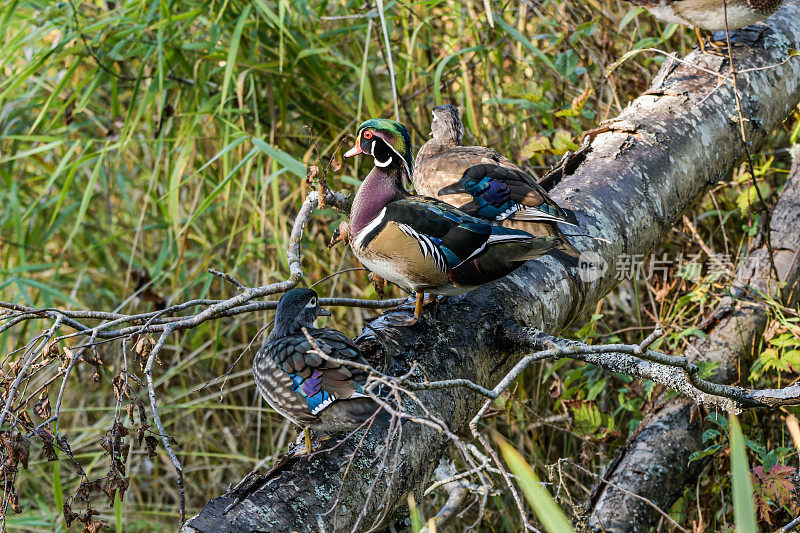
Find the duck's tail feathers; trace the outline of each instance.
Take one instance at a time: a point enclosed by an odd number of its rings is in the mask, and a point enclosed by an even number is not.
[[[587,237],[599,242],[606,243],[604,244],[609,244],[612,242],[608,240],[603,238],[594,236],[587,234],[575,233],[577,234],[564,234],[564,236],[569,237]]]
[[[563,210],[563,216],[558,214],[552,214],[544,211],[537,207],[524,207],[512,213],[508,218],[513,221],[530,222],[558,222],[571,225],[578,227],[577,219],[572,211]]]
[[[572,210],[561,208],[562,212],[563,211],[566,222],[570,224],[575,226],[579,226],[579,224],[577,218],[575,214]]]
[[[569,267],[576,268],[579,266],[579,258],[581,254],[572,244],[565,240],[548,252],[549,255],[555,258]]]

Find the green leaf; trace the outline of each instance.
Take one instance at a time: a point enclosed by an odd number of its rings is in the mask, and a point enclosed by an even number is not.
[[[574,83],[576,79],[574,75],[579,62],[577,54],[572,49],[557,55],[554,63],[560,74]]]
[[[698,377],[705,379],[710,379],[714,374],[717,368],[721,367],[721,363],[718,361],[696,361],[699,368]]]
[[[563,130],[558,130],[553,141],[553,153],[560,156],[568,151],[576,151],[581,147],[572,140],[572,135],[569,131]]]
[[[689,459],[689,463],[713,455],[723,447],[720,443],[709,447],[703,450],[694,453],[690,455]]]
[[[234,71],[241,37],[247,19],[251,10],[252,5],[246,5],[239,18],[231,38],[231,43],[227,57],[220,99],[220,103],[218,112],[221,113],[225,107],[227,98],[227,94]]]
[[[587,400],[594,400],[605,387],[607,382],[603,379],[602,379],[591,386],[587,395]]]
[[[781,359],[792,371],[797,372],[800,368],[800,350],[789,350],[782,355]]]
[[[713,423],[726,431],[728,427],[728,421],[722,414],[715,412],[711,412],[706,418],[709,422]]]
[[[773,467],[778,463],[779,458],[777,453],[775,453],[775,450],[770,450],[763,458],[763,467],[764,471],[769,473]]]
[[[500,447],[504,459],[512,473],[517,476],[519,484],[526,498],[533,508],[537,517],[549,533],[573,533],[574,531],[564,513],[546,489],[541,485],[540,481],[530,466],[517,451],[507,442],[498,436],[496,439]]]
[[[786,371],[788,370],[788,364],[780,358],[777,350],[773,348],[769,348],[759,353],[758,361],[761,363],[761,367],[764,372],[771,370]]]
[[[252,137],[251,139],[255,147],[273,159],[293,174],[301,178],[306,178],[306,166],[300,161],[283,151],[270,145],[259,138]]]
[[[637,7],[632,9],[627,12],[618,25],[617,29],[617,33],[621,33],[626,26],[634,19],[640,14],[646,10],[642,7]]]
[[[747,436],[744,436],[744,441],[747,447],[749,448],[758,455],[762,457],[766,454],[766,450],[765,446],[748,438]]]
[[[750,186],[743,192],[739,196],[736,201],[737,205],[742,212],[747,212],[752,205],[758,201],[758,192],[760,192],[762,197],[765,199],[771,194],[772,190],[768,184],[763,182],[758,184],[758,190],[754,187]]]
[[[757,532],[756,517],[753,495],[753,490],[744,439],[738,420],[735,415],[730,414],[731,467],[733,494],[733,501],[736,530],[743,532]]]
[[[703,433],[702,438],[702,442],[704,443],[709,440],[712,439],[719,437],[721,434],[718,430],[712,429],[708,429]]]
[[[549,140],[546,136],[539,134],[535,134],[527,139],[520,150],[518,157],[519,161],[526,161],[530,159],[538,153],[547,152],[552,148]]]
[[[770,340],[770,344],[774,346],[783,347],[796,347],[800,344],[796,338],[790,333],[784,333]]]

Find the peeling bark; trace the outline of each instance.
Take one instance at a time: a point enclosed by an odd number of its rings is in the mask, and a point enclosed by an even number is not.
[[[766,241],[749,252],[750,261],[742,262],[735,274],[730,297],[723,298],[714,313],[716,323],[707,333],[707,337],[693,342],[685,354],[692,359],[720,363],[713,381],[730,384],[741,380],[740,372],[748,367],[748,361],[760,351],[762,336],[767,325],[768,311],[759,294],[769,295],[788,306],[797,305],[800,279],[800,197],[800,150],[798,150],[787,184],[772,212],[771,241],[776,269],[783,286],[775,280],[771,270]],[[611,484],[651,500],[663,509],[668,509],[683,492],[684,488],[694,481],[705,463],[701,460],[688,465],[690,455],[704,447],[701,438],[701,416],[692,402],[682,397],[668,400],[663,393],[657,400],[635,434],[619,452],[603,478]],[[656,511],[647,504],[605,483],[598,483],[589,504],[592,528],[597,531],[630,532],[645,530],[661,518]]]
[[[594,138],[585,160],[550,193],[561,205],[574,210],[587,233],[607,239],[607,243],[574,237],[577,248],[596,251],[610,266],[622,255],[646,254],[687,209],[691,208],[713,184],[727,176],[740,160],[744,149],[739,134],[732,85],[688,65],[673,63],[663,69],[650,92],[632,102],[625,111]],[[386,482],[389,474],[374,457],[382,452],[382,437],[369,434],[344,475],[359,439],[352,439],[329,453],[320,453],[309,459],[295,459],[267,474],[249,476],[246,483],[212,500],[183,527],[185,532],[273,531],[365,531],[374,525],[386,524],[390,509],[403,509],[409,491],[419,498],[446,446],[446,437],[425,425],[405,423],[391,483]],[[383,362],[390,373],[406,373],[412,360],[421,362],[429,379],[467,378],[490,387],[499,381],[523,355],[520,348],[503,339],[500,325],[510,320],[556,334],[590,312],[617,283],[613,266],[599,279],[585,284],[552,258],[530,262],[505,278],[441,305],[435,318],[428,317],[412,328],[393,328],[382,318],[371,321],[358,341],[375,362]],[[786,61],[789,49],[800,47],[800,0],[793,0],[775,16],[756,47],[735,50],[739,69],[785,64],[740,75],[739,86],[745,97],[748,134],[754,148],[787,117],[800,100],[800,79],[795,58]],[[432,413],[458,432],[478,409],[484,398],[463,389],[421,390],[418,395]],[[726,74],[727,64],[720,58],[691,53],[688,62]]]

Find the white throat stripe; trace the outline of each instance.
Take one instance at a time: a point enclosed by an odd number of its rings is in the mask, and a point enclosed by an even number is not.
[[[354,243],[354,247],[361,250],[363,241],[368,234],[380,225],[386,213],[386,208],[384,207],[378,215],[368,224],[360,231]]]
[[[374,158],[374,164],[379,167],[383,168],[389,166],[394,158],[390,157],[385,161],[381,162],[376,158]]]

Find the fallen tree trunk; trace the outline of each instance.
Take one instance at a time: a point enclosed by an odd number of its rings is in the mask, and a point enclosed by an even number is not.
[[[595,251],[611,268],[599,278],[585,284],[552,259],[530,262],[506,278],[440,305],[437,315],[412,328],[391,328],[382,317],[370,322],[359,341],[375,361],[385,362],[389,373],[406,373],[414,360],[422,363],[427,379],[466,378],[489,387],[498,382],[523,355],[520,348],[505,338],[502,325],[510,320],[556,334],[589,312],[617,283],[613,265],[621,255],[646,254],[682,215],[698,201],[711,185],[727,176],[741,159],[744,146],[740,136],[731,79],[721,82],[729,70],[721,58],[692,53],[684,62],[672,62],[661,71],[650,91],[633,103],[595,137],[583,163],[553,190],[555,200],[576,212],[586,233],[607,239],[608,243],[575,238],[577,247]],[[183,527],[185,532],[270,531],[363,531],[386,523],[392,510],[405,505],[408,492],[418,498],[449,442],[444,434],[427,426],[407,422],[403,427],[399,448],[385,449],[380,438],[352,439],[330,452],[316,454],[309,459],[292,460],[267,475],[251,475],[235,489],[212,500]],[[800,100],[800,80],[795,59],[787,60],[788,50],[800,45],[800,0],[794,0],[782,8],[756,47],[736,50],[737,67],[755,69],[739,76],[749,140],[754,148],[787,117]],[[419,391],[417,395],[431,413],[457,433],[475,413],[485,398],[461,388]],[[377,454],[393,454],[396,462],[390,473]]]
[[[636,433],[619,452],[604,476],[605,482],[598,483],[589,504],[592,528],[598,531],[619,532],[644,530],[662,517],[651,506],[630,494],[646,497],[663,509],[669,509],[689,484],[693,483],[705,461],[688,462],[691,454],[702,449],[701,420],[693,403],[682,397],[667,400],[664,394],[655,400],[653,409],[639,426]],[[715,324],[707,333],[707,337],[695,340],[686,351],[686,356],[693,360],[720,363],[713,378],[715,382],[730,384],[742,380],[741,373],[753,356],[758,354],[768,319],[768,306],[760,295],[767,295],[789,306],[797,305],[800,276],[800,162],[800,150],[797,150],[789,180],[773,210],[770,243],[777,272],[782,286],[773,278],[766,241],[748,253],[748,260],[741,262],[735,273],[730,296],[723,299],[712,315]]]

